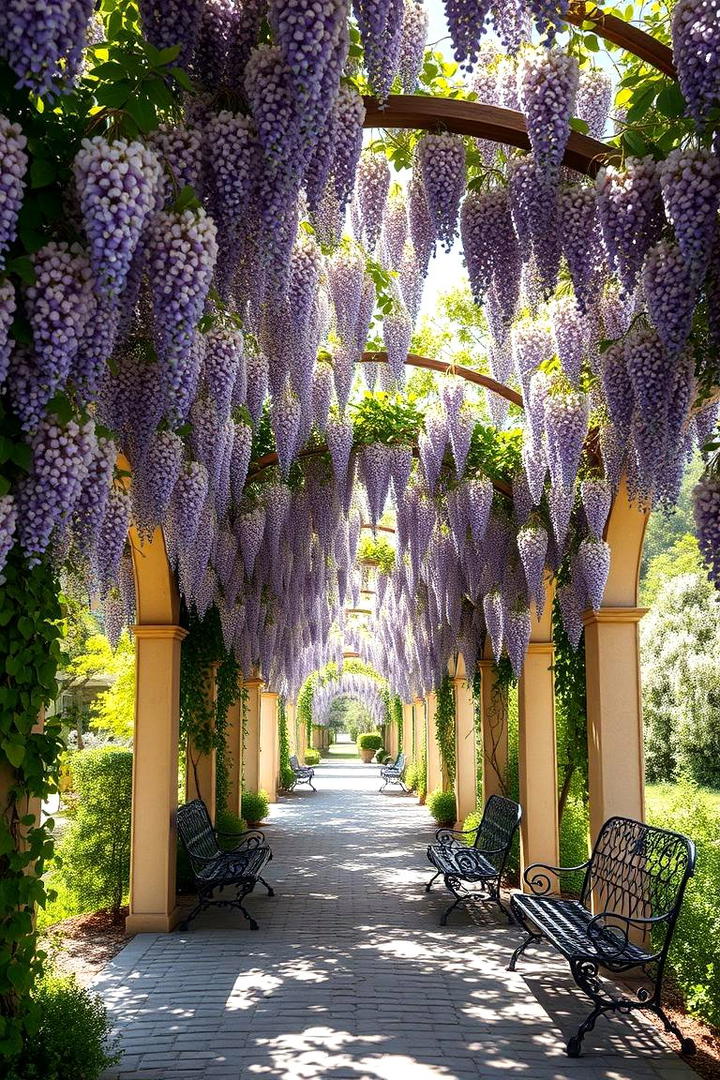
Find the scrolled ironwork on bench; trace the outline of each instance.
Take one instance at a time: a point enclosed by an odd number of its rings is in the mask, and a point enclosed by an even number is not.
[[[638,1007],[652,1011],[679,1040],[683,1054],[694,1054],[695,1046],[666,1015],[661,1005],[662,982],[668,954],[686,886],[695,869],[695,846],[686,836],[626,818],[613,817],[604,824],[588,861],[576,867],[556,867],[538,863],[528,867],[523,878],[532,892],[512,894],[511,911],[526,931],[526,937],[514,952],[508,968],[514,970],[519,957],[531,943],[545,940],[568,961],[575,983],[593,1001],[592,1011],[567,1043],[568,1056],[579,1057],[584,1038],[602,1014],[617,1012],[625,1014]],[[613,994],[613,988],[599,977],[601,967],[616,975],[639,969],[647,982],[636,991]],[[584,871],[584,880],[579,900],[552,893],[553,880],[560,881],[565,873]]]
[[[405,793],[408,790],[405,785],[403,779],[406,766],[406,755],[401,751],[393,764],[385,765],[380,769],[380,776],[383,781],[383,783],[379,790],[384,791],[387,786],[400,786]]]
[[[185,931],[197,915],[211,906],[237,908],[255,931],[259,926],[243,904],[244,897],[253,891],[257,882],[263,883],[270,897],[275,893],[261,875],[261,870],[272,858],[272,852],[262,832],[250,830],[238,835],[224,834],[214,829],[204,802],[198,798],[178,808],[177,815],[178,833],[191,865],[198,895],[198,902],[179,927]],[[219,839],[231,839],[237,841],[231,849],[222,849],[219,844]],[[227,887],[235,887],[234,899],[226,899],[221,892]],[[221,895],[213,896],[217,890]]]
[[[495,903],[511,922],[511,917],[500,899],[500,886],[514,838],[520,823],[522,812],[519,804],[501,796],[493,795],[487,801],[480,824],[476,829],[468,830],[439,829],[436,833],[435,842],[427,847],[427,857],[437,871],[424,887],[428,893],[437,877],[443,876],[444,883],[455,899],[441,917],[440,924],[445,926],[450,913],[460,904],[470,901]]]
[[[317,791],[312,782],[316,771],[311,766],[300,765],[296,755],[292,755],[289,760],[290,767],[293,773],[294,779],[292,784],[289,790],[292,791],[297,786],[301,784],[308,784],[313,791]]]

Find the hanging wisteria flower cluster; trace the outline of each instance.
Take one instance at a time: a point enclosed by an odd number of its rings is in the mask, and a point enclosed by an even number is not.
[[[705,143],[600,169],[596,182],[562,168],[573,114],[582,117],[595,137],[605,131],[612,90],[606,76],[555,47],[523,45],[529,19],[549,38],[562,21],[563,4],[445,4],[455,50],[464,65],[484,59],[475,84],[484,101],[525,113],[531,153],[503,152],[438,129],[413,138],[410,183],[395,184],[384,146],[362,146],[365,108],[349,58],[348,5],[330,0],[236,4],[230,0],[143,0],[139,6],[145,36],[158,50],[181,46],[177,61],[199,82],[148,136],[100,126],[75,144],[63,193],[64,229],[33,244],[24,272],[0,278],[0,387],[31,454],[13,489],[0,495],[0,574],[13,542],[29,559],[71,563],[103,600],[113,639],[132,618],[132,562],[126,536],[142,547],[162,535],[185,605],[200,616],[216,605],[225,639],[246,674],[257,668],[275,688],[292,695],[310,672],[341,659],[348,643],[406,702],[436,686],[452,652],[461,651],[470,671],[486,646],[521,672],[534,614],[544,609],[547,583],[563,567],[560,605],[569,638],[577,644],[582,611],[600,606],[611,559],[603,531],[623,476],[632,494],[648,503],[673,504],[688,454],[708,435],[696,417],[695,315],[717,275],[720,164]],[[386,363],[362,363],[363,373],[399,402],[424,280],[436,248],[450,249],[459,233],[475,301],[486,313],[491,372],[514,389],[489,397],[492,414],[503,426],[511,400],[523,400],[522,434],[485,427],[476,401],[458,376],[445,376],[399,437],[364,429],[353,383],[380,310]],[[0,50],[22,86],[52,98],[76,80],[90,10],[81,0],[53,0],[43,38],[13,0],[0,17]],[[397,85],[412,93],[421,76],[428,15],[419,0],[353,0],[370,88],[384,100]],[[19,251],[23,198],[39,176],[21,126],[0,115],[0,270]],[[674,27],[680,72],[689,105],[700,127],[718,95],[694,60],[709,4],[679,4]],[[389,506],[397,528],[392,570],[357,565],[360,533],[380,526]],[[710,471],[697,491],[696,511],[703,550],[717,578],[717,486]],[[381,716],[379,685],[349,674],[319,687],[314,706],[320,723],[337,694],[361,691]],[[490,18],[516,59],[480,53],[480,40]],[[372,611],[370,631],[355,616]]]

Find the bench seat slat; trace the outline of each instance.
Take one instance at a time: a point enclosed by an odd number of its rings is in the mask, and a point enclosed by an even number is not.
[[[603,961],[604,955],[596,947],[588,934],[588,927],[593,918],[592,913],[578,900],[566,899],[555,896],[535,896],[517,893],[511,898],[511,909],[516,913],[525,915],[557,949],[566,958],[581,956]],[[651,954],[631,942],[627,943],[621,952],[617,952],[617,939],[607,933],[608,949],[612,949],[613,963],[641,965],[650,959]]]

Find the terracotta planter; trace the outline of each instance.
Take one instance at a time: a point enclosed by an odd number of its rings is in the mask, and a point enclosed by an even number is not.
[[[373,749],[360,749],[359,752],[361,759],[364,763],[371,763],[375,755],[376,751]]]

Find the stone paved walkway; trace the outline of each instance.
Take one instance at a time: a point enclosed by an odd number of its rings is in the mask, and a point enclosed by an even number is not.
[[[272,1080],[483,1080],[516,1076],[525,1080],[692,1080],[696,1075],[643,1020],[603,1020],[587,1041],[585,1057],[571,1062],[564,1054],[564,1040],[588,1008],[562,966],[546,954],[527,957],[516,974],[504,969],[519,934],[493,914],[455,915],[453,925],[441,929],[437,922],[445,900],[443,888],[426,895],[421,886],[428,875],[423,849],[432,835],[428,813],[412,797],[378,793],[377,767],[336,759],[317,768],[318,795],[301,791],[273,806],[266,831],[276,855],[266,874],[278,891],[273,900],[260,893],[247,900],[261,926],[254,934],[242,919],[223,912],[204,915],[189,933],[136,936],[96,983],[111,1011],[126,1053],[121,1064],[107,1076],[113,1080],[237,1080],[257,1077]]]

